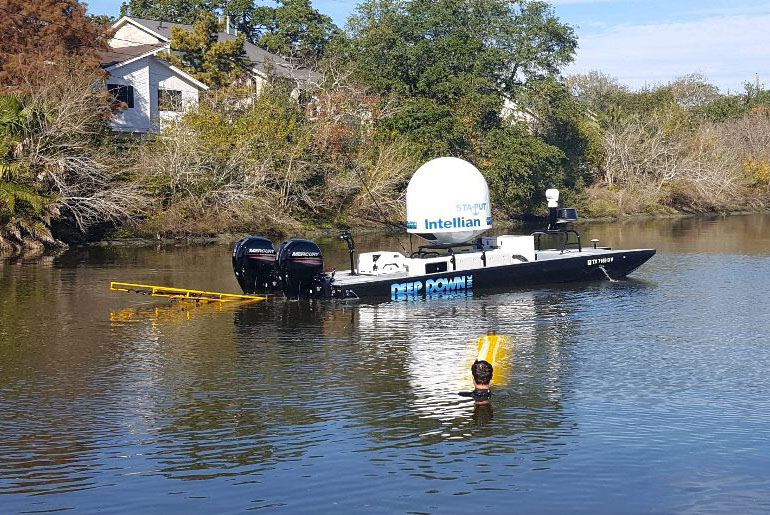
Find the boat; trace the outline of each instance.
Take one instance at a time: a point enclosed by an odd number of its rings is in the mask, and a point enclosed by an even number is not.
[[[545,193],[549,211],[547,226],[531,234],[519,235],[482,236],[492,225],[488,186],[483,176],[472,164],[458,158],[444,157],[430,161],[419,168],[410,181],[406,194],[407,231],[426,241],[408,255],[397,251],[379,250],[356,254],[355,244],[350,231],[343,231],[340,237],[347,242],[351,269],[325,271],[321,249],[315,242],[302,239],[288,239],[276,248],[271,240],[262,236],[249,236],[238,241],[233,250],[232,263],[236,277],[245,295],[283,293],[287,298],[310,297],[346,299],[381,298],[395,301],[471,294],[482,289],[528,287],[548,284],[624,278],[648,261],[657,251],[649,248],[620,250],[598,245],[598,239],[585,246],[573,224],[579,219],[575,208],[559,207],[559,190],[549,189]],[[556,242],[553,248],[544,248],[543,241]]]

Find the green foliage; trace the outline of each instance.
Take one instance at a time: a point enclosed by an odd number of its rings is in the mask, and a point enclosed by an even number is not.
[[[179,123],[168,127],[161,138],[141,146],[141,155],[132,170],[137,180],[158,199],[159,205],[143,228],[153,234],[197,234],[224,231],[247,231],[256,227],[269,232],[295,231],[304,226],[382,219],[383,213],[398,213],[403,207],[401,197],[409,177],[417,167],[412,146],[399,139],[375,133],[358,103],[352,101],[350,88],[321,90],[312,116],[285,91],[269,83],[259,96],[245,98],[235,89],[225,89],[207,97],[196,110],[188,112]],[[374,100],[362,97],[372,105]]]
[[[213,14],[205,13],[194,24],[191,31],[178,26],[172,27],[171,43],[171,52],[161,55],[169,62],[187,71],[199,80],[210,86],[218,87],[230,84],[243,76],[249,67],[244,48],[245,36],[239,35],[235,39],[218,41],[219,24]]]
[[[254,7],[251,11],[250,21],[252,38],[261,47],[273,52],[284,56],[298,58],[303,61],[308,62],[316,61],[322,57],[327,46],[331,44],[334,39],[340,39],[345,37],[344,33],[334,24],[330,17],[322,14],[312,6],[310,0],[278,0],[279,6],[274,8],[265,6]]]
[[[353,32],[352,50],[362,79],[384,93],[393,92],[447,99],[475,91],[510,95],[531,79],[556,75],[561,67],[572,60],[576,42],[572,29],[560,23],[546,3],[541,2],[490,0],[467,2],[463,0],[415,0],[408,2],[393,0],[369,0],[357,6],[357,14],[349,21]]]
[[[112,168],[113,158],[105,141],[110,102],[107,92],[94,86],[100,76],[82,67],[82,60],[72,58],[61,62],[46,75],[33,76],[28,93],[0,96],[0,246],[4,249],[40,248],[59,245],[49,230],[54,219],[62,223],[57,225],[74,235],[83,233],[93,226],[107,222],[126,222],[145,205],[144,195],[132,184],[128,183],[123,169],[119,165]]]
[[[352,35],[347,53],[357,77],[376,93],[390,98],[397,107],[392,115],[381,121],[380,130],[405,136],[420,145],[423,159],[449,154],[475,161],[486,146],[489,131],[506,130],[506,123],[499,117],[505,98],[514,98],[541,80],[557,75],[560,67],[571,61],[576,42],[571,28],[560,23],[546,3],[525,1],[479,0],[471,3],[463,0],[369,0],[359,5],[350,22]]]
[[[36,123],[47,119],[46,115],[24,105],[24,98],[19,94],[0,94],[0,248],[17,244],[30,236],[49,243],[53,241],[48,226],[56,209],[52,207],[54,196],[41,194],[35,189],[36,179],[25,162],[19,159],[20,149],[36,128]]]
[[[91,14],[85,16],[95,25],[105,29],[110,29],[110,26],[116,22],[117,18],[113,16],[107,15],[89,15]]]
[[[380,131],[393,137],[400,135],[406,135],[419,146],[423,159],[451,154],[460,156],[469,154],[468,142],[464,135],[462,124],[451,107],[429,98],[414,97],[402,100],[398,113],[382,121]]]
[[[595,172],[604,159],[604,150],[601,129],[585,105],[571,95],[565,84],[552,79],[542,79],[532,82],[530,87],[518,99],[519,103],[526,105],[536,120],[532,123],[535,133],[547,143],[560,149],[565,154],[564,169],[564,186],[575,189],[579,183],[589,183],[593,181]]]
[[[528,132],[526,126],[514,125],[490,131],[485,145],[483,166],[490,189],[493,205],[510,213],[534,213],[542,207],[542,192],[551,187],[562,187],[564,177],[560,173],[565,156],[561,150],[542,141]]]
[[[754,110],[770,109],[770,90],[761,89],[757,89],[755,85],[745,83],[745,94],[733,95],[721,95],[715,98],[710,102],[697,108],[694,112],[709,121],[716,122],[723,122],[732,119],[739,118]]]
[[[333,22],[331,18],[321,13],[313,7],[310,0],[276,0],[277,7],[267,6],[257,0],[129,0],[122,3],[121,14],[157,20],[188,24],[193,24],[210,14],[221,13],[230,16],[230,23],[251,42],[274,53],[308,62],[316,61],[322,57],[328,47],[345,38],[345,34]]]
[[[705,106],[698,109],[698,113],[707,120],[715,122],[721,122],[732,118],[736,118],[746,113],[751,107],[751,103],[748,98],[741,95],[727,95],[719,97]]]
[[[278,0],[273,8],[251,0],[129,0],[123,6],[124,14],[194,24],[190,32],[174,26],[168,60],[217,89],[158,138],[127,146],[106,158],[105,119],[93,98],[74,98],[90,86],[57,89],[44,102],[17,95],[0,96],[0,246],[52,239],[48,228],[54,217],[71,216],[81,226],[140,215],[151,234],[195,234],[263,228],[268,231],[294,231],[304,226],[382,219],[384,212],[398,220],[408,179],[419,164],[431,158],[451,154],[477,164],[488,181],[494,207],[511,215],[543,213],[543,190],[558,187],[565,201],[594,215],[655,214],[729,206],[738,198],[762,206],[770,186],[770,92],[748,85],[744,94],[722,95],[700,75],[684,76],[670,83],[633,91],[598,71],[561,80],[559,70],[571,61],[577,44],[572,28],[561,23],[546,2],[523,0],[364,0],[350,20],[349,38],[306,0]],[[324,66],[324,86],[296,99],[291,94],[295,83],[271,81],[258,96],[238,82],[249,67],[243,48],[245,37],[276,53]],[[218,42],[216,13],[229,15],[243,36]],[[46,81],[38,89],[68,82]]]
[[[301,142],[300,149],[306,145],[308,138],[302,113],[297,104],[289,95],[277,88],[267,88],[263,93],[256,97],[248,108],[235,111],[227,111],[207,103],[202,104],[200,108],[187,114],[184,121],[185,126],[201,136],[200,141],[206,151],[222,159],[226,159],[235,148],[242,147],[246,149],[245,159],[256,162],[284,151],[288,147]],[[297,150],[293,148],[292,153],[296,154]]]
[[[245,230],[253,223],[267,223],[272,229],[290,226],[294,211],[306,206],[303,194],[313,179],[314,170],[307,166],[312,154],[312,135],[297,104],[283,91],[268,86],[260,95],[249,102],[215,103],[210,99],[202,103],[199,108],[186,114],[181,123],[168,129],[163,137],[145,147],[136,172],[141,182],[157,197],[163,199],[162,209],[151,222],[156,231],[165,232],[174,231],[205,232],[205,226],[212,230]],[[227,108],[228,104],[241,104],[236,108]]]
[[[221,0],[126,0],[121,5],[120,14],[142,18],[188,24],[193,24],[203,12],[212,13],[226,2]]]
[[[719,96],[717,88],[706,82],[705,78],[697,74],[687,75],[668,83],[635,91],[619,84],[616,79],[595,71],[586,74],[567,77],[566,84],[573,96],[589,109],[603,129],[633,117],[646,117],[673,111],[693,117],[703,118],[703,113],[712,109],[710,106],[721,103],[725,97]]]
[[[675,110],[683,117],[690,118],[692,124],[698,124],[704,121],[717,123],[741,117],[754,109],[770,106],[770,92],[746,82],[744,94],[722,94],[700,74],[685,75],[668,83],[633,91],[619,83],[613,78],[596,71],[585,74],[568,76],[565,82],[572,95],[588,107],[602,127],[606,128],[631,117],[646,117]]]
[[[11,154],[14,146],[18,144],[23,136],[24,118],[23,112],[24,108],[20,94],[6,94],[0,96],[0,158],[2,158],[2,162],[0,162],[0,179],[4,178],[6,173],[8,173],[13,165],[13,164],[7,161],[12,158]]]

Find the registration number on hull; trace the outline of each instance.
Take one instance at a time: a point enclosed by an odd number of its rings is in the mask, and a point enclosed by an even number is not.
[[[588,259],[587,264],[588,266],[605,264],[611,263],[614,261],[614,257],[607,257],[603,258]]]

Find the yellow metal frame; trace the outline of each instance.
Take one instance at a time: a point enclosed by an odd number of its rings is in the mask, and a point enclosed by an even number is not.
[[[117,282],[110,282],[110,291],[136,293],[156,297],[196,301],[211,302],[251,301],[255,302],[265,300],[268,297],[260,296],[244,295],[215,292],[160,286]]]

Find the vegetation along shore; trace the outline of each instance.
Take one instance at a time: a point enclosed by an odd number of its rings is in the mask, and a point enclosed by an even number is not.
[[[75,0],[7,0],[0,21],[0,252],[36,250],[109,238],[206,238],[218,234],[256,231],[276,235],[318,229],[403,221],[403,196],[409,178],[421,163],[438,156],[451,155],[472,161],[488,179],[497,221],[524,219],[541,214],[543,190],[556,186],[587,217],[765,210],[770,202],[770,94],[757,83],[747,83],[742,93],[723,93],[698,74],[633,91],[600,72],[569,76],[562,74],[579,45],[572,28],[559,20],[546,2],[493,0],[363,0],[343,30],[305,0],[280,0],[275,8],[248,1],[130,0],[123,5],[123,15],[142,20],[162,20],[171,35],[165,48],[116,35],[115,20],[87,15],[85,4]],[[195,102],[183,102],[177,92],[159,92],[153,101],[178,115],[155,121],[151,131],[116,130],[115,119],[134,107],[133,90],[109,85],[115,63],[132,62],[150,55],[197,82],[201,91]],[[264,81],[255,75],[257,54]]]

